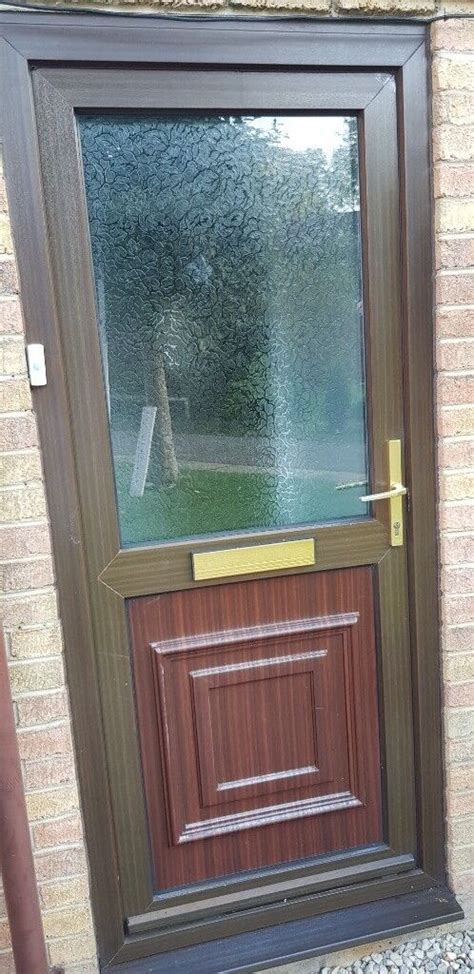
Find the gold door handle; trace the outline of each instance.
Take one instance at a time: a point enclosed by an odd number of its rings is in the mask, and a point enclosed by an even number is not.
[[[405,495],[408,493],[407,488],[403,485],[399,483],[393,483],[389,490],[377,493],[366,495],[359,498],[360,502],[368,502],[389,499]]]
[[[366,503],[373,501],[388,500],[390,505],[390,540],[391,546],[403,546],[403,503],[402,498],[409,492],[402,482],[402,453],[400,440],[388,440],[388,469],[390,489],[380,492],[361,496],[360,501]]]

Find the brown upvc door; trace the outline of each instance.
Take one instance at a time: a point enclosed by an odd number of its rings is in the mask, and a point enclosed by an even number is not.
[[[251,870],[313,863],[324,855],[356,850],[369,861],[376,846],[388,857],[415,853],[413,747],[408,694],[392,692],[410,685],[406,552],[401,501],[395,529],[390,500],[362,501],[369,492],[390,491],[394,477],[389,446],[404,449],[400,291],[396,90],[391,75],[166,70],[123,76],[112,71],[64,73],[46,68],[36,80],[39,114],[74,81],[81,100],[77,113],[55,107],[55,131],[43,144],[45,178],[55,182],[53,206],[68,200],[61,249],[81,243],[75,266],[67,269],[65,323],[73,357],[83,352],[89,362],[75,365],[71,391],[80,480],[87,494],[88,554],[104,654],[122,648],[132,671],[126,699],[109,700],[116,761],[124,761],[119,790],[130,786],[132,755],[144,783],[146,829],[137,841],[151,844],[153,913],[189,910],[189,888],[209,881],[242,880]],[[398,732],[381,741],[379,715],[394,723]],[[52,161],[59,141],[68,164],[59,170]],[[143,923],[128,913],[130,930]]]
[[[105,961],[141,972],[140,958],[156,955],[156,972],[172,970],[180,949],[201,949],[200,971],[249,970],[278,954],[245,946],[221,966],[211,943],[233,938],[310,917],[429,889],[442,881],[434,815],[428,845],[426,802],[415,786],[416,768],[430,765],[413,708],[420,619],[435,614],[426,580],[424,603],[412,570],[421,548],[412,523],[432,506],[428,472],[421,485],[413,466],[413,445],[422,441],[412,410],[422,359],[404,329],[414,291],[407,276],[404,93],[394,67],[421,47],[417,44],[354,56],[357,70],[342,69],[339,47],[318,71],[308,59],[276,67],[259,68],[241,46],[240,68],[211,63],[205,48],[164,50],[147,69],[85,65],[75,51],[71,66],[38,65],[32,78],[54,297],[60,331],[68,414],[61,419],[73,460],[81,522],[68,528],[71,544],[81,541],[78,605],[71,587],[68,613],[90,632],[95,671],[74,659],[73,705],[82,728],[98,714],[104,744],[104,780],[95,780],[79,741],[85,801],[97,815],[100,788],[108,793],[99,815],[110,828],[92,836],[96,888],[114,888],[109,903],[97,902]],[[181,955],[183,969],[196,970],[197,955]],[[287,51],[300,41],[290,30]]]
[[[105,567],[100,580],[113,588],[115,575],[132,551],[170,573],[186,544],[186,558],[174,581],[144,583],[128,602],[136,707],[156,892],[383,842],[375,619],[378,604],[387,613],[366,555],[359,568],[359,546],[377,544],[376,561],[386,557],[386,572],[400,588],[396,640],[389,653],[407,665],[404,551],[393,547],[382,500],[377,513],[361,500],[370,482],[381,488],[391,479],[387,441],[402,437],[400,314],[392,295],[397,293],[395,92],[389,77],[345,79],[363,99],[374,101],[374,124],[386,126],[385,157],[390,192],[376,202],[372,174],[361,189],[362,127],[355,114],[310,114],[321,81],[313,75],[234,75],[205,73],[186,78],[171,71],[149,83],[173,109],[159,114],[84,114],[77,122],[81,143],[123,553]],[[378,225],[388,278],[373,299],[371,337],[369,285],[364,286],[363,259],[372,260],[369,221]],[[328,550],[341,545],[326,572],[319,520]],[[407,739],[403,773],[410,782],[410,743]],[[136,548],[163,540],[167,547]],[[190,114],[188,84],[195,88]],[[403,541],[401,508],[398,540]]]

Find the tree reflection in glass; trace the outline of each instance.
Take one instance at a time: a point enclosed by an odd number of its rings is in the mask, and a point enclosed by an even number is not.
[[[224,531],[260,529],[364,516],[367,510],[358,500],[367,479],[367,465],[357,126],[355,117],[325,116],[83,115],[80,125],[106,389],[108,399],[122,541],[127,545]]]

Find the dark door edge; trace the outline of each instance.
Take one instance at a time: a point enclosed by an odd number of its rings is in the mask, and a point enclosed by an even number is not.
[[[438,886],[424,891],[342,909],[313,918],[295,921],[257,931],[183,948],[130,963],[103,967],[103,974],[198,974],[246,974],[375,941],[463,919],[464,914],[453,894],[445,887]]]

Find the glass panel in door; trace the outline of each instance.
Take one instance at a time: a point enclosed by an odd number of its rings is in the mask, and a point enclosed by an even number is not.
[[[368,508],[359,501],[368,480],[357,127],[356,117],[304,115],[97,115],[80,117],[80,128],[121,534],[125,545],[232,531],[275,528],[366,516]]]

